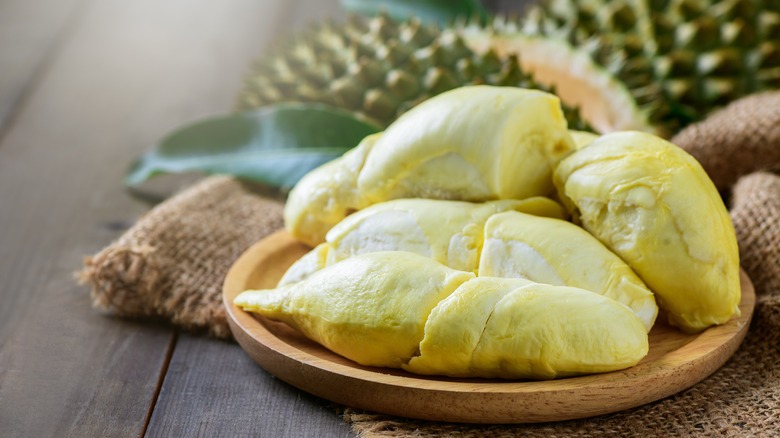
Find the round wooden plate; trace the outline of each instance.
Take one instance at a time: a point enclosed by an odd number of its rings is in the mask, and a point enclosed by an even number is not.
[[[236,339],[249,356],[271,374],[309,393],[341,404],[387,414],[427,420],[476,423],[523,423],[568,420],[615,412],[634,407],[669,396],[690,387],[716,371],[735,352],[747,333],[755,302],[755,293],[749,278],[741,271],[742,300],[740,304],[741,316],[698,334],[685,334],[665,324],[663,314],[650,332],[650,353],[637,366],[621,371],[547,381],[512,381],[481,379],[432,378],[390,369],[361,366],[326,349],[287,326],[244,311],[233,305],[234,296],[247,289],[273,288],[290,265],[310,249],[282,230],[260,241],[243,254],[231,268],[224,283],[223,297],[232,331]]]

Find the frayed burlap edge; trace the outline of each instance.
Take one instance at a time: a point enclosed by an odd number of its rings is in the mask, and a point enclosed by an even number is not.
[[[95,255],[85,259],[83,269],[78,275],[80,281],[91,286],[93,306],[123,317],[152,318],[163,320],[190,332],[205,332],[219,338],[227,338],[231,336],[221,298],[221,284],[230,266],[249,246],[283,226],[281,202],[258,194],[248,186],[231,177],[215,176],[206,179],[151,210],[116,241]]]

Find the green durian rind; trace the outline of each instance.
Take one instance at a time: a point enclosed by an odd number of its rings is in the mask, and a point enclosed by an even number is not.
[[[650,123],[667,132],[674,132],[688,124],[702,119],[711,112],[740,97],[757,92],[780,88],[780,0],[543,0],[528,12],[522,21],[514,24],[514,30],[507,26],[503,27],[505,39],[523,35],[559,40],[588,53],[596,64],[623,82],[635,99],[639,108],[648,115]]]
[[[313,27],[307,32],[284,39],[271,48],[266,56],[258,60],[247,76],[237,104],[238,109],[242,110],[285,101],[319,102],[346,109],[365,119],[386,126],[409,109],[430,97],[460,86],[481,85],[512,86],[554,91],[539,84],[521,70],[517,55],[513,54],[501,57],[494,51],[475,53],[457,32],[422,23],[415,19],[395,21],[384,15],[369,18],[350,16],[346,23],[338,24],[326,22]],[[564,111],[572,129],[592,130],[575,108],[565,107]]]

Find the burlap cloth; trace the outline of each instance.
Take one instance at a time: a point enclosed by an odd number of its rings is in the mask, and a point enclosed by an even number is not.
[[[413,437],[438,436],[478,437],[529,436],[679,436],[700,435],[780,436],[780,248],[780,176],[763,170],[780,166],[780,91],[745,98],[678,134],[673,141],[697,157],[720,188],[732,188],[730,211],[737,231],[742,264],[756,286],[757,305],[748,336],[736,354],[717,373],[682,393],[635,409],[589,419],[547,424],[477,426],[416,421],[343,408],[344,419],[362,436]],[[221,285],[228,268],[243,251],[264,236],[282,227],[282,202],[258,194],[249,187],[227,176],[210,177],[151,210],[118,240],[87,260],[79,277],[91,286],[94,305],[122,316],[161,319],[187,331],[206,332],[221,339],[231,338],[220,296]]]

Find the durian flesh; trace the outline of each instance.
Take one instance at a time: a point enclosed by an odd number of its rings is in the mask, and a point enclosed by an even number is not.
[[[539,284],[519,279],[475,278],[474,274],[450,269],[429,258],[412,253],[389,251],[358,255],[327,267],[300,282],[272,290],[246,291],[235,298],[235,304],[245,309],[289,324],[320,344],[362,365],[403,368],[416,373],[457,376],[546,379],[562,376],[617,370],[635,365],[648,353],[648,342],[643,323],[626,307],[608,298],[580,289]]]
[[[407,251],[429,257],[453,269],[469,271],[482,276],[522,278],[553,285],[579,287],[611,298],[629,307],[644,322],[647,332],[651,329],[658,311],[653,294],[624,262],[583,229],[564,220],[560,205],[546,198],[536,197],[520,201],[512,200],[495,201],[479,204],[456,201],[405,199],[376,204],[346,218],[328,233],[326,243],[319,245],[291,266],[280,281],[279,286],[301,281],[322,268],[358,254],[379,251]]]
[[[415,353],[423,336],[424,325],[431,310],[464,282],[474,277],[473,273],[453,270],[426,257],[412,253],[391,251],[366,254],[353,257],[315,273],[305,280],[275,289],[243,292],[235,298],[234,303],[242,308],[291,325],[309,338],[337,353],[363,365],[392,367],[397,368],[408,362]]]
[[[514,210],[544,216],[564,218],[564,210],[559,204],[547,198],[535,197],[522,200],[505,200],[482,203],[421,199],[400,199],[372,205],[349,216],[332,228],[326,235],[326,242],[318,246],[294,264],[280,281],[279,286],[301,280],[315,271],[351,256],[367,252],[399,250],[408,251],[427,256],[454,269],[476,272],[478,267],[485,221],[495,213],[508,210]]]
[[[473,86],[453,90],[425,101],[391,124],[369,153],[358,177],[358,190],[371,204],[391,199],[412,197],[476,201],[495,199],[522,199],[527,197],[548,195],[552,190],[551,177],[552,167],[575,147],[570,135],[557,96],[539,91],[506,87]]]
[[[546,196],[553,191],[551,176],[553,167],[564,156],[575,148],[557,97],[540,91],[506,87],[472,86],[449,91],[432,98],[406,113],[383,133],[366,139],[355,153],[339,159],[311,172],[291,191],[285,209],[285,225],[292,235],[313,247],[323,242],[327,231],[350,212],[384,201],[410,197],[473,201],[477,202],[499,199],[521,199],[533,196]]]
[[[734,228],[719,193],[698,162],[680,148],[659,138],[639,132],[625,132],[606,135],[561,161],[554,175],[560,198],[582,226],[628,263],[656,295],[659,305],[667,311],[670,323],[686,331],[695,332],[715,324],[720,324],[739,314],[740,293],[738,248]]]
[[[351,213],[365,207],[357,188],[357,176],[372,146],[380,138],[381,132],[364,138],[359,145],[345,153],[344,155],[309,172],[299,181],[289,195],[284,208],[284,221],[287,229],[293,237],[311,246],[315,246],[323,241],[326,234],[331,228]]]
[[[555,286],[518,279],[480,277],[464,283],[434,308],[425,325],[425,335],[420,345],[420,353],[402,368],[418,374],[441,374],[456,377],[519,378],[548,379],[557,377],[604,372],[631,367],[647,354],[649,347],[644,325],[629,309],[613,300],[579,288]]]
[[[658,310],[653,293],[627,264],[586,231],[571,223],[558,219],[539,217],[518,212],[503,212],[492,216],[486,221],[479,271],[480,276],[512,278],[523,278],[545,284],[577,287],[603,295],[627,306],[640,318],[649,332],[654,323]]]

